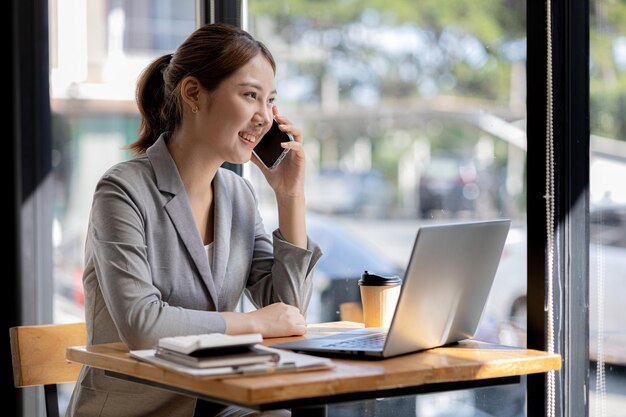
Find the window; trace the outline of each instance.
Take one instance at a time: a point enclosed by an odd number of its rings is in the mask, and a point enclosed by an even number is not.
[[[54,273],[53,318],[55,322],[71,322],[84,321],[82,281],[83,251],[89,213],[95,184],[105,170],[115,163],[130,158],[125,146],[135,141],[140,118],[134,100],[136,80],[140,72],[152,59],[174,50],[195,28],[195,1],[155,0],[96,2],[79,2],[64,0],[52,0],[50,4],[50,79],[52,118],[52,156],[54,191],[53,212],[53,255]],[[61,391],[60,405],[62,414],[71,393],[72,386],[64,386]]]
[[[472,2],[472,8],[461,2],[368,1],[352,2],[249,0],[249,31],[268,46],[277,60],[277,107],[303,130],[307,164],[307,223],[310,236],[320,244],[325,254],[316,267],[315,291],[307,317],[308,322],[339,320],[341,303],[360,300],[357,281],[364,270],[402,277],[418,227],[427,223],[502,217],[512,218],[513,224],[478,335],[482,340],[521,345],[525,345],[526,245],[525,178],[525,62],[526,56],[525,3],[513,6],[510,2]],[[399,407],[408,407],[422,415],[476,413],[478,409],[496,416],[524,414],[525,388],[517,386],[383,401],[369,406],[381,415],[390,415]],[[255,166],[245,166],[244,173],[261,192],[262,213],[268,230],[276,226],[274,198]]]
[[[625,24],[626,6],[623,2],[604,2],[595,0],[590,2],[590,103],[591,111],[590,194],[589,293],[590,315],[589,319],[590,335],[589,347],[591,363],[589,387],[590,391],[589,416],[603,417],[622,413],[626,404],[626,392],[623,385],[624,375],[623,366],[626,362],[624,348],[626,341],[626,325],[623,319],[623,307],[626,302],[625,286],[626,278],[626,191],[621,180],[626,174],[626,125],[623,118],[626,113],[626,28]]]
[[[401,274],[416,227],[426,222],[499,216],[510,216],[515,222],[498,272],[498,276],[481,331],[505,343],[524,343],[526,214],[525,209],[525,62],[526,56],[525,3],[473,1],[472,7],[451,1],[338,2],[249,0],[250,31],[266,42],[278,60],[279,108],[305,130],[309,160],[309,224],[312,237],[329,253],[349,253],[350,264],[326,257],[318,269],[316,294],[309,320],[337,319],[339,303],[357,298],[354,282],[365,267],[384,273]],[[50,3],[51,77],[53,120],[54,209],[55,321],[68,321],[81,314],[80,274],[84,228],[94,181],[113,162],[127,157],[121,147],[133,140],[138,122],[132,96],[137,72],[153,57],[174,47],[194,26],[194,2],[144,1],[79,2],[54,0]],[[591,2],[591,198],[590,253],[591,355],[593,362],[590,411],[599,416],[624,408],[623,390],[619,391],[620,363],[611,353],[611,337],[623,337],[624,332],[611,324],[613,296],[619,296],[624,279],[620,265],[611,262],[623,247],[618,220],[624,191],[614,179],[623,177],[624,105],[624,6],[618,2]],[[488,407],[505,413],[502,401],[486,393],[461,393],[453,397],[428,397],[415,406],[425,415],[434,415],[448,407]],[[469,161],[453,187],[436,177],[454,178],[457,169],[437,158]],[[432,198],[433,206],[426,206],[428,188],[455,191],[456,198]],[[262,179],[246,164],[245,173],[262,190]],[[271,212],[271,196],[262,192],[262,204]],[[272,215],[266,214],[268,228],[272,226]]]
[[[84,3],[57,0],[50,2],[50,52],[51,60],[50,77],[52,117],[52,159],[54,179],[53,228],[53,254],[55,287],[54,306],[54,322],[83,320],[82,268],[83,248],[92,196],[96,182],[105,171],[115,163],[131,157],[124,147],[136,139],[139,118],[134,99],[136,81],[140,72],[156,57],[174,50],[195,28],[195,1],[181,2],[170,0],[145,0],[129,2],[121,1]]]

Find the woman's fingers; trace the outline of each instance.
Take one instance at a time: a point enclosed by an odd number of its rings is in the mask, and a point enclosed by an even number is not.
[[[298,152],[302,152],[303,151],[303,147],[302,143],[294,141],[291,141],[287,142],[283,142],[280,144],[283,148],[292,150],[293,151]]]
[[[279,124],[279,129],[284,132],[291,134],[295,141],[300,142],[302,142],[302,135],[301,130],[290,124]]]
[[[279,114],[276,106],[274,106],[273,111],[275,119],[279,122],[279,129],[284,132],[291,134],[297,142],[302,142],[302,132],[291,123],[289,119],[286,118]]]
[[[306,333],[306,323],[304,317],[296,307],[281,303],[275,303],[252,312],[248,313],[258,318],[262,328],[261,332],[264,337],[278,337],[296,335],[301,335]]]

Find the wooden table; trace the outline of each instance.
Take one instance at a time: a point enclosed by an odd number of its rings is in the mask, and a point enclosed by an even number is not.
[[[326,404],[459,389],[466,389],[513,383],[519,383],[521,375],[558,370],[561,366],[561,356],[535,350],[509,347],[468,340],[450,347],[443,347],[382,360],[333,359],[336,368],[329,370],[256,376],[240,376],[224,378],[190,376],[176,373],[130,357],[127,348],[121,343],[102,344],[88,347],[82,346],[67,348],[67,359],[104,370],[110,375],[162,388],[211,401],[263,410],[291,408],[294,416],[326,415]],[[267,339],[266,345],[291,340],[295,338]]]

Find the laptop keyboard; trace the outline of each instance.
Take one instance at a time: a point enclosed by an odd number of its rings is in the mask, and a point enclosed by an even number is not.
[[[385,342],[386,337],[387,333],[376,333],[374,334],[368,335],[360,337],[357,337],[337,342],[330,343],[322,346],[325,347],[337,348],[354,349],[377,349],[382,350]]]

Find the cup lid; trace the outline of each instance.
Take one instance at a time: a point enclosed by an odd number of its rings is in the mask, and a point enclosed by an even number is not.
[[[380,286],[399,285],[402,281],[400,277],[396,275],[392,276],[384,276],[370,273],[365,270],[357,284],[361,285],[376,286]]]

